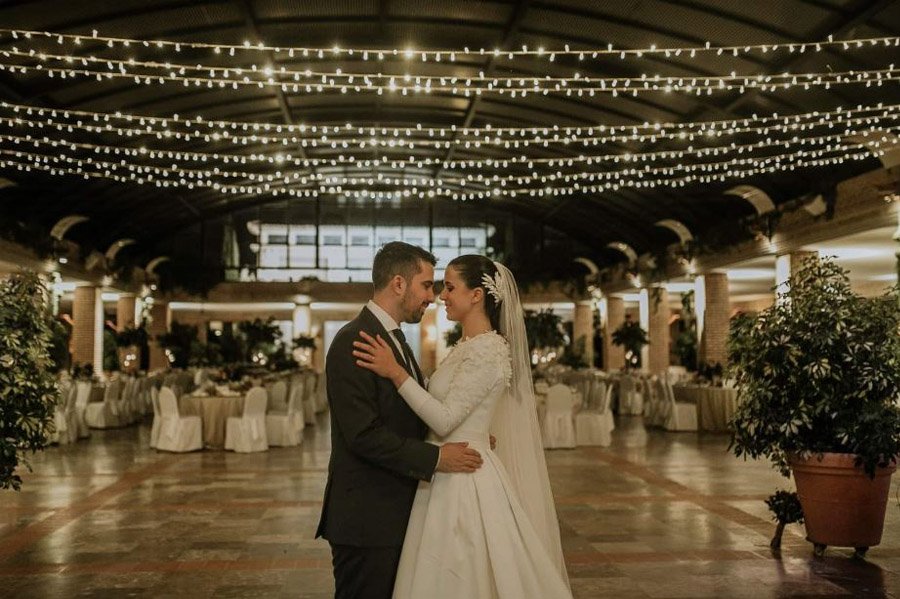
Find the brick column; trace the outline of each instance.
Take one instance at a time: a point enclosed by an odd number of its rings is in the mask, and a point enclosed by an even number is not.
[[[73,307],[72,356],[73,364],[79,364],[92,363],[96,374],[102,373],[103,337],[103,312],[101,288],[92,286],[80,286],[75,288]]]
[[[116,319],[116,327],[119,332],[129,327],[134,328],[136,325],[136,298],[134,294],[120,294],[117,302]]]
[[[594,355],[593,346],[593,337],[594,333],[593,318],[593,302],[590,300],[584,300],[575,303],[573,325],[573,345],[577,346],[579,340],[583,340],[583,351],[582,355],[585,361],[589,366],[593,365],[593,359]]]
[[[649,357],[648,370],[654,374],[664,374],[669,366],[669,358],[670,334],[669,321],[671,317],[668,292],[663,286],[649,290],[649,326],[648,330],[649,346]]]
[[[170,319],[170,310],[167,302],[155,300],[150,310],[150,317],[151,321],[148,326],[149,348],[149,370],[154,370],[168,368],[170,364],[165,354],[164,350],[159,344],[156,337],[169,331]]]
[[[727,274],[719,272],[710,272],[697,279],[698,291],[702,285],[704,305],[700,304],[700,293],[697,294],[698,327],[701,326],[699,360],[703,362],[719,362],[724,366],[727,362],[727,350],[726,343],[729,330],[730,310],[730,301]]]
[[[610,370],[615,369],[620,370],[624,368],[625,359],[624,356],[624,348],[621,346],[616,346],[612,344],[612,333],[620,327],[621,327],[625,320],[625,311],[624,300],[619,297],[607,297],[607,316],[604,331],[604,370]]]

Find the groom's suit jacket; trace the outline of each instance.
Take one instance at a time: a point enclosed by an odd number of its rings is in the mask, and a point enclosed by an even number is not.
[[[326,359],[327,396],[330,408],[332,450],[322,512],[316,536],[320,536],[337,545],[397,547],[402,546],[418,480],[431,480],[439,455],[439,447],[423,441],[428,429],[400,396],[391,381],[357,365],[352,343],[361,339],[359,332],[364,331],[373,336],[380,334],[393,348],[398,363],[405,364],[403,357],[391,343],[384,327],[371,311],[364,308],[356,318],[341,329],[333,340]]]

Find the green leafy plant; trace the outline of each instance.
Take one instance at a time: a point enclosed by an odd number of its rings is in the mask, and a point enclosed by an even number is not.
[[[51,332],[44,304],[46,290],[35,272],[15,274],[0,284],[0,488],[20,490],[22,479],[16,472],[20,465],[29,466],[24,453],[37,451],[46,447],[48,434],[53,426],[55,407],[59,399],[59,391],[52,373],[50,356]]]
[[[744,315],[732,320],[728,347],[731,376],[736,379],[741,401],[732,423],[732,449],[736,456],[767,457],[784,476],[789,476],[788,458],[792,454],[810,455],[826,452],[854,454],[866,473],[873,477],[877,466],[887,466],[900,452],[900,409],[895,402],[900,393],[900,310],[896,288],[877,298],[866,299],[852,292],[846,272],[829,259],[809,259],[792,278],[787,293],[779,293],[776,304],[754,317]]]
[[[184,368],[188,367],[193,351],[195,353],[194,345],[198,343],[198,328],[195,326],[182,324],[177,322],[172,322],[169,332],[157,336],[157,340],[162,347],[167,350],[170,357],[170,361],[173,366],[179,368]]]
[[[71,326],[65,321],[47,314],[47,321],[48,327],[51,333],[51,341],[48,349],[51,361],[53,365],[52,369],[56,372],[68,370],[71,362],[71,355],[69,351],[69,345],[71,334]]]
[[[94,376],[94,368],[92,363],[87,362],[82,364],[78,363],[73,364],[71,371],[72,377],[77,380],[91,381]]]
[[[551,308],[546,310],[534,311],[529,310],[525,312],[525,322],[526,334],[530,350],[561,347],[567,342],[562,325],[562,318],[555,314]]]
[[[103,334],[102,359],[103,370],[111,372],[120,370],[120,366],[116,340],[116,331],[109,327],[104,327]]]
[[[690,370],[696,369],[698,360],[698,342],[696,320],[696,314],[694,306],[694,292],[690,291],[682,295],[681,302],[682,308],[679,323],[679,333],[675,340],[675,346],[680,364]]]
[[[316,346],[316,342],[315,337],[308,335],[299,335],[292,340],[294,350],[303,348],[314,349]]]
[[[585,368],[589,366],[585,358],[585,337],[581,337],[576,341],[565,348],[561,356],[558,358],[557,363],[576,369]]]
[[[640,367],[640,357],[643,346],[649,344],[647,333],[638,322],[626,319],[624,323],[611,334],[612,344],[624,347],[630,358],[626,363],[627,366]]]
[[[282,332],[276,323],[274,317],[269,317],[266,321],[257,318],[252,321],[244,321],[238,324],[238,328],[245,338],[246,342],[246,352],[245,359],[249,362],[258,359],[261,354],[266,363],[276,350],[276,342],[282,338]]]
[[[118,347],[125,347],[134,346],[143,347],[147,339],[147,331],[142,327],[127,327],[115,334],[115,342]]]
[[[781,543],[785,526],[792,523],[803,523],[804,519],[802,508],[799,498],[796,492],[791,492],[782,490],[779,490],[764,501],[773,514],[773,518],[777,523],[776,531],[769,546],[774,550],[779,550],[781,547]]]

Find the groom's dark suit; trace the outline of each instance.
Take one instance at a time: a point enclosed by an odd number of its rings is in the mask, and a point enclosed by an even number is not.
[[[400,364],[407,363],[390,340],[385,328],[371,311],[365,307],[358,316],[339,331],[332,343],[326,359],[327,396],[330,408],[332,450],[322,512],[316,536],[326,538],[332,545],[337,598],[390,598],[397,566],[418,481],[431,479],[439,457],[439,447],[423,442],[428,429],[399,395],[391,381],[356,365],[356,359],[352,354],[354,341],[360,340],[360,331],[379,335],[390,343]],[[416,377],[418,368],[413,361],[411,375]]]

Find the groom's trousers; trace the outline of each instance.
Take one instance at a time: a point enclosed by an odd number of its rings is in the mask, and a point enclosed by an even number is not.
[[[333,568],[335,580],[335,599],[390,599],[392,593],[402,547],[362,547],[332,544]]]

